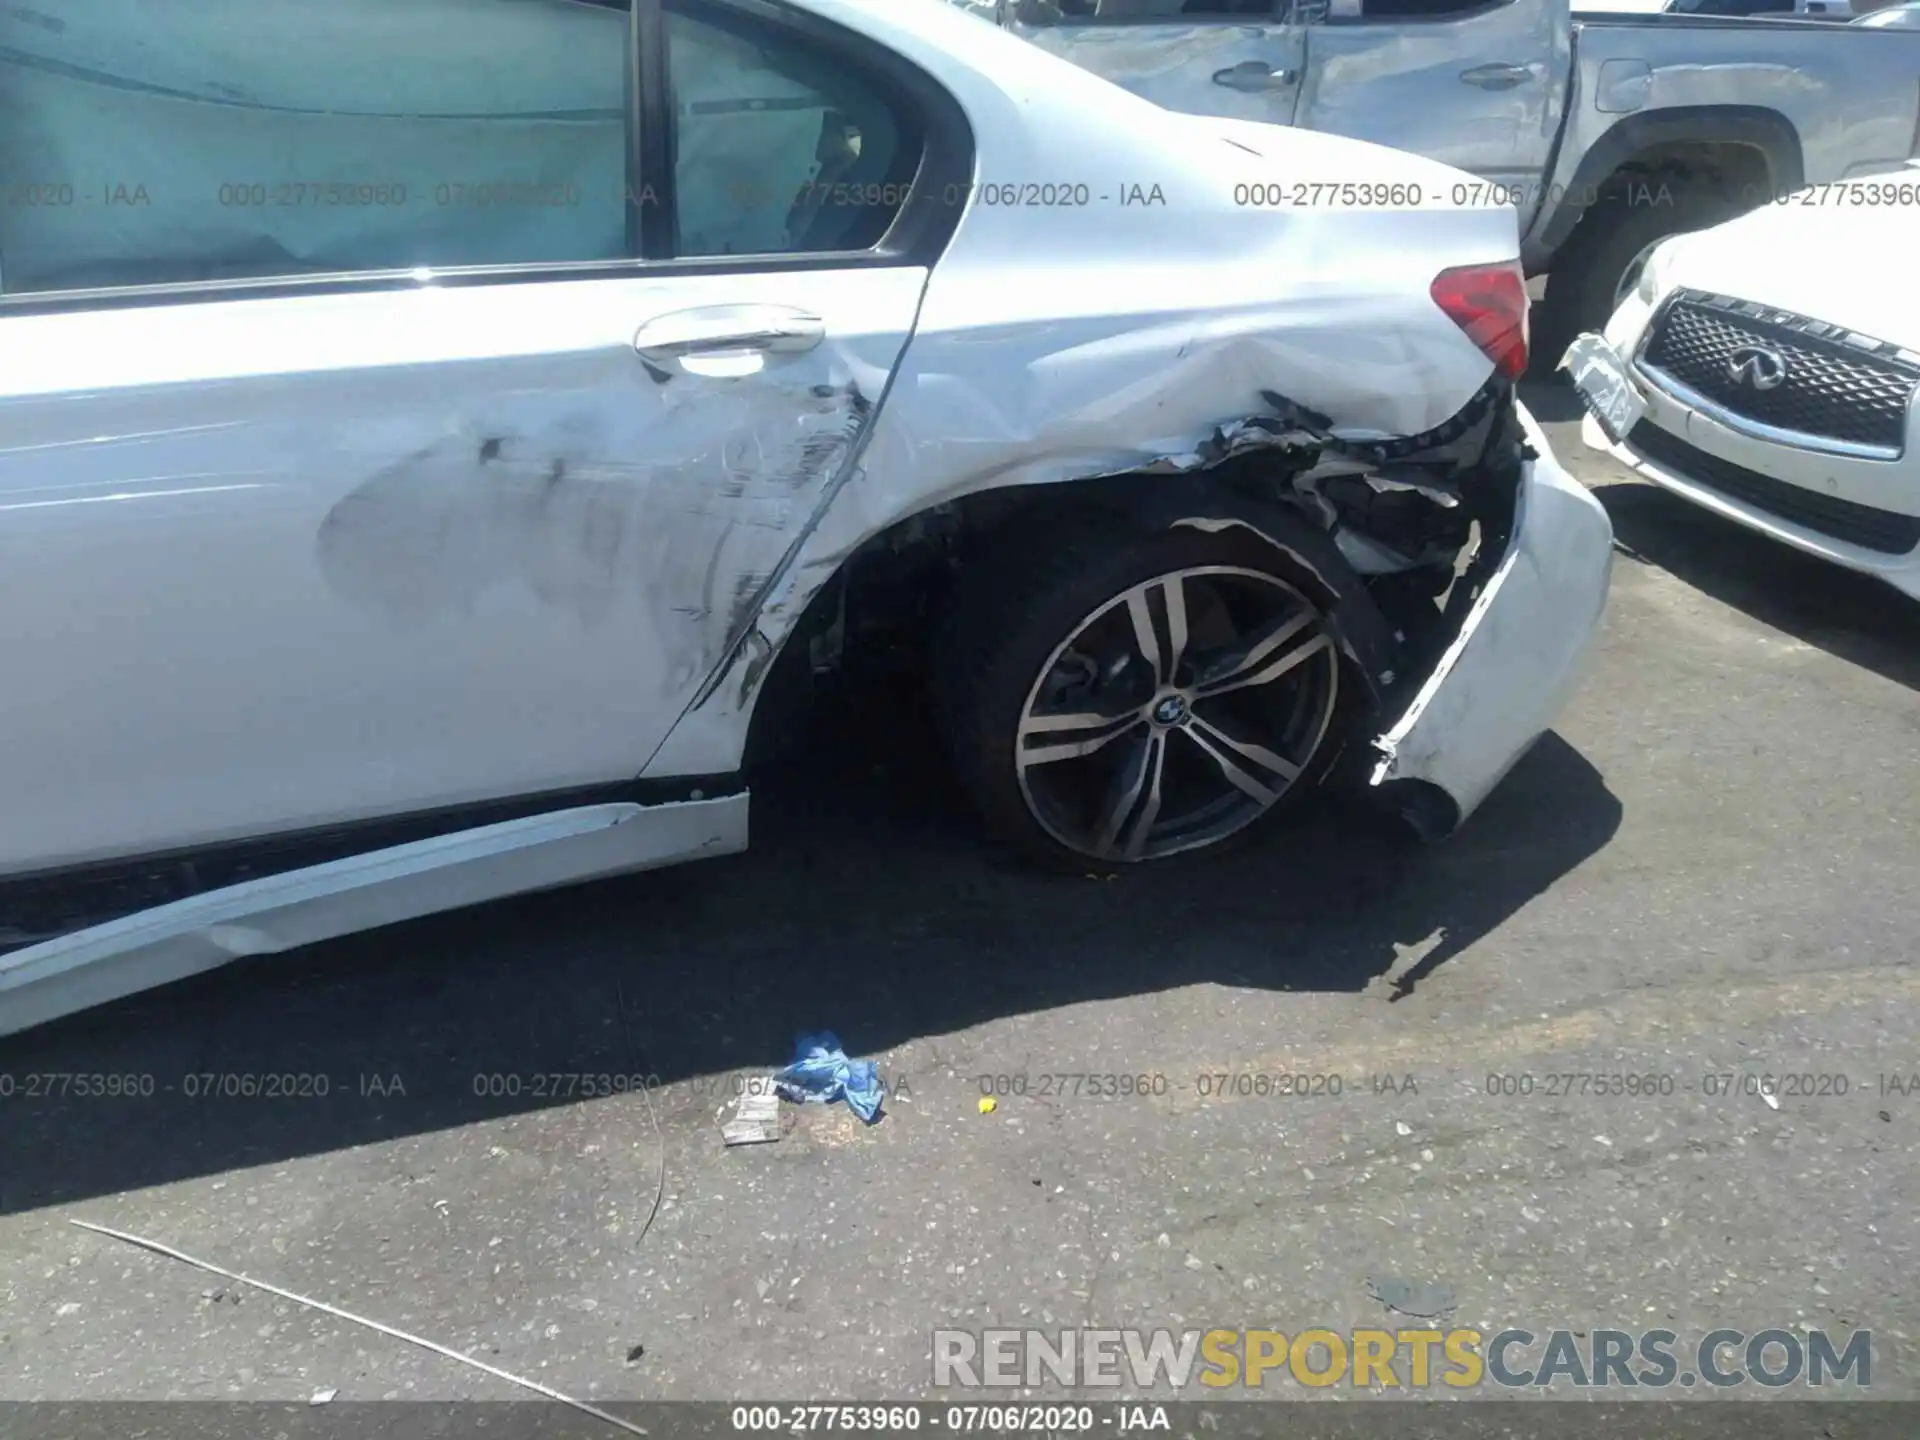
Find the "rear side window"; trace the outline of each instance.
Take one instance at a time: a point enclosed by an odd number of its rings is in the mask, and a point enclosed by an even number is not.
[[[818,47],[787,27],[692,3],[669,3],[666,16],[668,97],[675,200],[674,253],[682,258],[868,249],[878,243],[904,206],[925,148],[916,113],[903,99],[840,54]]]
[[[626,256],[626,97],[629,20],[626,0],[117,0],[26,0],[0,8],[0,280],[5,292],[177,283],[379,269],[605,260]]]

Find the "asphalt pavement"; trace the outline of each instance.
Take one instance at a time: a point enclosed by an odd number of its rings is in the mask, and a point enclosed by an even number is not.
[[[934,762],[922,715],[898,696],[855,697],[809,769],[757,798],[751,854],[426,921],[224,971],[0,1042],[0,1073],[151,1077],[151,1095],[0,1099],[0,1399],[511,1399],[513,1386],[388,1336],[70,1226],[73,1217],[136,1233],[590,1399],[927,1396],[932,1332],[993,1326],[1638,1329],[1872,1329],[1874,1393],[1920,1396],[1915,1134],[1920,1132],[1920,605],[1693,511],[1581,448],[1566,391],[1531,396],[1564,460],[1603,498],[1619,533],[1613,596],[1596,671],[1562,721],[1457,837],[1424,849],[1374,819],[1323,806],[1245,853],[1115,881],[1034,876],[985,848]],[[788,1058],[796,1032],[827,1029],[878,1064],[891,1096],[881,1123],[864,1127],[842,1107],[783,1107],[779,1142],[727,1150],[719,1126],[738,1092]],[[274,1094],[224,1094],[225,1076],[275,1076]]]

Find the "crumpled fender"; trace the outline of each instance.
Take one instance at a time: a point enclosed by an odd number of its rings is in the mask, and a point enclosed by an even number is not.
[[[1381,702],[1404,678],[1394,630],[1327,533],[1313,524],[1302,509],[1226,484],[1219,473],[1229,462],[1259,454],[1296,473],[1308,470],[1323,457],[1355,461],[1404,478],[1387,482],[1411,488],[1454,487],[1477,510],[1469,481],[1510,434],[1513,388],[1496,373],[1445,419],[1416,434],[1357,433],[1322,413],[1270,389],[1256,392],[1261,407],[1195,434],[1182,446],[1098,464],[1082,455],[1079,468],[930,495],[926,507],[989,490],[1039,491],[1064,483],[1093,483],[1102,506],[1127,508],[1143,526],[1241,527],[1298,560],[1302,570],[1319,579],[1336,642],[1370,697]],[[815,519],[756,596],[727,652],[647,766],[646,775],[725,772],[737,766],[758,692],[805,607],[876,531],[859,517],[859,504],[841,513],[837,501],[858,496],[870,455],[824,498]],[[1505,477],[1498,478],[1496,511],[1511,508]],[[813,532],[837,527],[854,537],[824,541]]]

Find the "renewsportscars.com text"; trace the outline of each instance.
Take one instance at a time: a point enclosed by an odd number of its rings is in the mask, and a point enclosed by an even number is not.
[[[1335,1329],[1316,1327],[1289,1333],[1271,1329],[1151,1330],[1128,1329],[935,1331],[932,1383],[941,1388],[1123,1387],[1132,1390],[1279,1386],[1378,1388],[1609,1388],[1846,1386],[1864,1388],[1872,1384],[1872,1334],[1866,1330],[1851,1330],[1837,1339],[1824,1330],[1722,1328],[1688,1341],[1669,1329],[1506,1329],[1490,1334],[1474,1329]]]

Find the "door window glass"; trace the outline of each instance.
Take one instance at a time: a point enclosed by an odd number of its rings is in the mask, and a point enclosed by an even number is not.
[[[0,11],[0,288],[15,292],[401,268],[542,263],[619,258],[626,254],[626,0],[59,0],[26,0]]]
[[[783,27],[750,23],[720,12],[674,8],[667,14],[670,100],[672,107],[676,253],[685,257],[868,249],[878,242],[905,203],[922,154],[921,136],[912,111],[841,56],[816,48]]]

